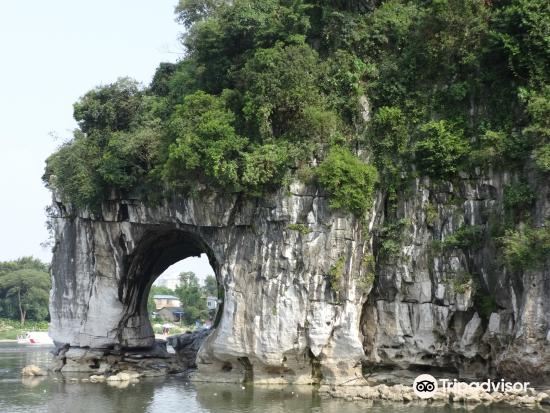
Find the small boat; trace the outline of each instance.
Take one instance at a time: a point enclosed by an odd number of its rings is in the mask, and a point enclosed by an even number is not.
[[[17,336],[17,340],[18,344],[39,345],[54,345],[53,340],[49,336],[48,332],[27,332],[26,334]]]

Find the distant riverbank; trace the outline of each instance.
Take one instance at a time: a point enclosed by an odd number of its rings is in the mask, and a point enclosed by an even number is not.
[[[26,321],[23,325],[17,320],[8,319],[4,318],[0,318],[0,342],[13,342],[17,340],[17,336],[25,334],[28,331],[48,331],[48,321],[31,321],[33,320]]]

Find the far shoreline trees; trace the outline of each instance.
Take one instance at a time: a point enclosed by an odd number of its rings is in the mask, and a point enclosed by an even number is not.
[[[158,286],[152,286],[148,299],[148,312],[155,312],[154,295],[172,295],[176,297],[180,300],[183,311],[182,319],[185,324],[190,325],[194,323],[198,320],[205,320],[210,319],[213,315],[209,313],[206,300],[208,296],[213,296],[217,297],[218,286],[215,277],[211,275],[207,275],[204,281],[203,285],[201,285],[198,278],[194,272],[189,271],[180,273],[180,285],[174,290],[166,287]]]
[[[49,318],[48,304],[51,285],[50,277],[47,265],[39,260],[32,257],[23,257],[13,261],[0,262],[0,317],[19,320],[22,327],[28,319],[39,321],[43,321]]]

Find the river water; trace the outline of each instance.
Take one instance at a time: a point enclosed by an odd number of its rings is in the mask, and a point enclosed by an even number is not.
[[[14,344],[0,343],[0,413],[32,413],[36,412],[73,413],[161,413],[178,412],[191,413],[206,412],[285,413],[303,412],[320,413],[356,413],[360,412],[379,413],[426,413],[445,412],[508,413],[517,412],[518,409],[480,407],[473,409],[442,407],[424,407],[390,404],[369,406],[368,402],[361,401],[355,402],[321,399],[310,386],[291,387],[251,386],[189,383],[184,377],[150,378],[124,388],[113,387],[105,383],[87,383],[66,381],[56,377],[38,378],[21,378],[20,371],[25,365],[32,364],[46,367],[51,357],[47,348],[35,348]]]

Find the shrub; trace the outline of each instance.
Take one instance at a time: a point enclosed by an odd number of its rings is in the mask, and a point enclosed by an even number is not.
[[[434,246],[436,250],[447,250],[459,248],[459,249],[478,248],[482,243],[485,231],[483,226],[473,225],[475,226],[462,226],[454,232],[446,237],[443,241],[435,242]]]
[[[543,265],[550,255],[550,226],[539,227],[541,228],[524,227],[514,230],[508,230],[501,239],[503,247],[503,251],[505,263],[511,268],[518,271],[526,269],[536,269]]]
[[[395,257],[401,253],[401,246],[404,240],[404,236],[406,233],[406,229],[412,222],[408,219],[401,219],[396,222],[387,223],[379,230],[380,250],[380,255],[386,258]]]
[[[477,310],[480,316],[486,319],[488,319],[492,313],[498,311],[498,306],[495,299],[492,295],[488,294],[481,294],[477,297]]]
[[[405,115],[400,108],[384,106],[377,111],[373,118],[372,125],[372,130],[373,136],[371,140],[373,148],[378,160],[381,164],[388,165],[396,157],[405,153],[408,149],[409,137],[409,131]]]
[[[111,84],[95,88],[84,95],[74,106],[74,118],[78,123],[82,132],[89,133],[99,130],[104,131],[119,131],[130,130],[140,111],[142,94],[136,82],[128,78],[122,78]]]
[[[454,127],[448,121],[442,120],[437,121],[429,121],[420,128],[421,136],[415,147],[416,162],[421,170],[428,175],[437,178],[451,177],[458,171],[461,162],[470,149],[468,143],[463,136],[463,131]]]
[[[98,171],[101,158],[101,151],[97,144],[81,133],[76,133],[74,140],[63,145],[46,160],[46,169],[43,179],[48,185],[59,191],[63,200],[72,202],[80,208],[97,206],[103,197],[106,185]]]
[[[369,290],[373,286],[375,279],[375,260],[373,254],[367,254],[363,256],[362,263],[363,276],[359,280],[358,286],[365,290]]]
[[[333,291],[339,293],[341,288],[341,281],[344,275],[345,257],[341,255],[337,260],[333,266],[330,269],[328,274],[329,276],[330,285]]]
[[[519,182],[514,184],[508,185],[504,188],[504,195],[503,200],[505,208],[508,209],[525,208],[530,206],[535,199],[535,196],[528,183],[524,182]]]
[[[398,107],[390,107],[384,106],[377,111],[373,118],[370,141],[375,157],[376,164],[382,176],[385,186],[389,189],[395,189],[400,179],[401,174],[407,171],[407,167],[405,161],[410,153],[410,135],[408,123],[405,115]]]
[[[302,235],[306,235],[310,233],[312,231],[311,230],[307,225],[303,224],[290,224],[286,227],[290,230],[296,231],[300,233]]]
[[[439,216],[439,212],[436,204],[434,204],[430,202],[428,202],[426,208],[426,222],[428,226],[433,226],[436,222]]]
[[[469,290],[473,289],[473,279],[471,274],[466,272],[461,272],[456,274],[452,280],[452,286],[454,291],[459,294],[464,294]]]
[[[263,188],[280,184],[288,170],[289,165],[295,157],[294,149],[292,145],[285,142],[278,143],[280,144],[271,143],[258,146],[243,155],[243,162],[242,185],[252,191],[259,191]]]
[[[471,152],[470,157],[474,164],[479,165],[483,165],[487,163],[494,164],[503,162],[506,158],[507,152],[510,148],[510,139],[505,131],[499,131],[487,130],[480,136],[475,149]]]
[[[377,171],[373,166],[363,162],[349,151],[348,149],[340,147],[333,147],[326,158],[319,166],[317,170],[317,174],[319,181],[326,189],[330,194],[330,206],[337,209],[343,209],[353,213],[358,216],[363,216],[366,210],[371,206],[375,183],[377,182]]]

